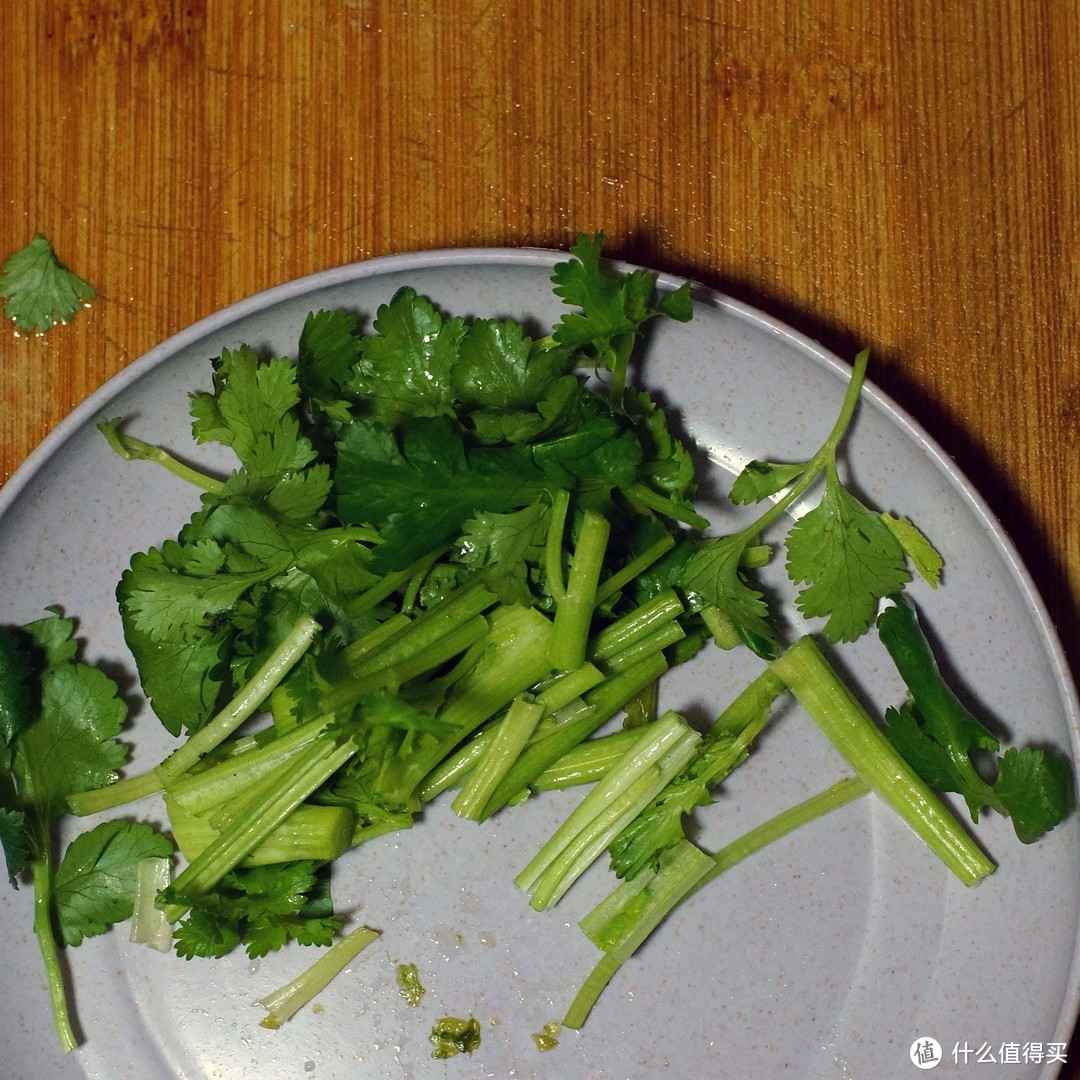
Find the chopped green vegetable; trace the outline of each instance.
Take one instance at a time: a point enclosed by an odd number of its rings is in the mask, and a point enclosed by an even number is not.
[[[398,964],[397,973],[397,983],[401,996],[406,1003],[413,1007],[419,1006],[426,991],[419,978],[418,970],[416,964]]]
[[[0,273],[0,295],[4,300],[4,315],[13,321],[17,331],[24,333],[44,333],[56,325],[66,323],[83,307],[88,307],[97,296],[94,288],[60,263],[49,241],[41,235],[36,235],[27,246],[9,256]]]
[[[478,1021],[473,1016],[467,1020],[454,1017],[448,1017],[437,1020],[428,1039],[435,1048],[431,1056],[436,1059],[445,1059],[464,1053],[471,1055],[479,1046],[481,1041],[481,1029]]]
[[[1030,844],[1063,820],[1072,808],[1073,781],[1068,759],[1051,749],[1010,747],[998,756],[1000,743],[970,711],[943,678],[918,619],[912,600],[898,594],[884,607],[877,620],[878,633],[910,691],[911,701],[886,713],[887,736],[919,775],[936,790],[962,794],[974,822],[985,807],[1010,818],[1018,839]]]
[[[259,1002],[269,1013],[261,1022],[261,1026],[272,1029],[278,1028],[318,994],[365,948],[378,938],[379,933],[362,925],[338,940],[295,978],[272,993],[261,998]]]

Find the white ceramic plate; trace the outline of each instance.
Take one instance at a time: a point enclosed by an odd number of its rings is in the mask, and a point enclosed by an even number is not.
[[[57,1052],[31,922],[31,890],[0,892],[0,1040],[6,1077],[386,1078],[407,1077],[707,1078],[761,1076],[886,1078],[912,1076],[911,1043],[930,1036],[943,1047],[942,1075],[977,1055],[1027,1059],[986,1074],[1045,1078],[1057,1074],[1049,1047],[1068,1040],[1078,1003],[1079,815],[1036,845],[1023,848],[1000,819],[983,822],[978,834],[1001,866],[974,890],[962,887],[870,796],[794,834],[709,886],[662,927],[608,988],[582,1033],[564,1032],[556,1049],[539,1053],[530,1035],[561,1015],[596,956],[575,923],[610,887],[605,871],[595,867],[551,914],[535,915],[511,881],[577,795],[538,799],[481,827],[457,822],[442,803],[417,828],[353,851],[335,885],[339,905],[384,933],[311,1007],[276,1032],[261,1028],[257,1000],[306,966],[313,954],[293,949],[252,964],[244,957],[189,962],[130,945],[121,929],[85,943],[68,956],[83,1047],[65,1059]],[[76,617],[90,660],[107,663],[134,697],[133,668],[123,648],[112,590],[131,553],[174,535],[198,501],[194,491],[147,463],[125,463],[109,451],[94,422],[123,414],[130,430],[212,467],[228,460],[191,444],[186,394],[209,385],[209,358],[240,343],[291,354],[308,311],[344,305],[369,317],[400,285],[411,284],[452,314],[531,317],[546,328],[562,309],[550,289],[551,267],[565,255],[533,250],[465,250],[383,258],[298,280],[232,306],[160,345],[90,398],[45,441],[0,495],[0,563],[5,573],[0,622],[25,622],[55,603]],[[915,592],[954,675],[1017,742],[1047,742],[1077,752],[1077,699],[1046,613],[1012,547],[970,486],[912,420],[869,386],[849,444],[851,482],[881,507],[916,519],[948,561],[945,588]],[[814,449],[832,424],[848,367],[781,324],[723,296],[699,289],[692,323],[655,325],[640,379],[679,413],[687,434],[708,459],[707,509],[719,531],[737,517],[721,498],[733,471],[753,455],[796,458]],[[797,710],[785,712],[706,816],[700,842],[715,846],[846,773],[844,765]],[[664,702],[700,719],[711,717],[757,668],[753,659],[712,651],[666,685]],[[472,1057],[433,1062],[427,1037],[436,1018],[472,1014],[483,1024],[483,1043]],[[901,700],[874,640],[865,640],[843,654],[876,706]],[[171,745],[150,714],[136,708],[132,732],[137,766],[155,762]],[[420,1008],[405,1006],[394,982],[398,962],[416,963],[428,992]],[[161,809],[151,800],[139,812],[160,823]]]

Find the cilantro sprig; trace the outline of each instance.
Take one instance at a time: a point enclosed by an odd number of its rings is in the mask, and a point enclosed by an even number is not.
[[[796,520],[786,535],[787,574],[799,589],[796,604],[806,618],[824,618],[823,634],[833,642],[853,641],[870,629],[880,600],[904,587],[912,579],[907,564],[909,551],[928,580],[940,569],[940,558],[912,523],[872,510],[844,485],[839,472],[838,451],[852,420],[865,377],[869,351],[863,349],[855,359],[848,387],[832,430],[815,454],[803,463],[777,463],[755,459],[746,465],[731,487],[730,498],[740,505],[774,499],[757,519],[737,533],[704,541],[687,562],[682,583],[733,625],[738,637],[768,659],[776,654],[778,639],[764,595],[751,584],[740,562],[744,551],[824,474],[824,491],[817,505]]]
[[[986,808],[1011,819],[1017,838],[1030,844],[1063,820],[1073,806],[1073,778],[1067,758],[1050,748],[1010,747],[999,754],[1000,742],[970,710],[943,677],[911,599],[904,594],[892,596],[877,618],[878,633],[911,694],[907,702],[886,712],[886,734],[916,771],[936,789],[961,794],[975,823]]]
[[[148,825],[135,822],[106,822],[72,840],[59,864],[54,859],[55,824],[67,811],[67,796],[107,785],[127,759],[127,749],[117,739],[128,712],[113,681],[98,668],[77,661],[72,622],[53,611],[49,616],[21,627],[0,627],[0,830],[10,883],[17,888],[20,877],[28,873],[35,892],[34,927],[45,968],[56,1027],[62,1048],[69,1051],[76,1045],[64,979],[58,956],[58,938],[71,947],[132,914],[138,862],[144,858],[170,856],[173,846]]]

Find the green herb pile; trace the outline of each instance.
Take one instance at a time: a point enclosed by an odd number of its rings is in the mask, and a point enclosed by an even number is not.
[[[0,745],[4,750],[2,834],[12,881],[28,867],[40,900],[38,929],[62,1033],[67,1023],[52,928],[70,945],[133,912],[145,937],[186,957],[218,957],[238,947],[259,957],[291,941],[330,947],[305,975],[265,1001],[272,1027],[288,1017],[375,936],[363,927],[343,937],[331,890],[334,861],[372,837],[411,827],[424,804],[443,795],[461,817],[479,822],[504,813],[509,831],[519,804],[539,792],[580,785],[589,790],[545,845],[508,869],[537,911],[552,907],[598,858],[611,864],[613,893],[580,924],[599,951],[595,970],[569,989],[565,1025],[579,1028],[607,983],[660,921],[693,892],[772,839],[869,790],[888,803],[966,884],[994,868],[936,792],[960,792],[976,821],[984,807],[1011,817],[1020,839],[1030,843],[1069,813],[1072,778],[1064,757],[1032,748],[1004,751],[943,683],[905,588],[915,572],[936,586],[941,560],[913,523],[869,508],[842,483],[840,449],[856,408],[868,357],[856,357],[849,389],[819,450],[804,463],[751,462],[733,484],[731,499],[764,507],[749,527],[717,537],[696,510],[694,464],[653,397],[632,382],[631,358],[649,320],[691,318],[689,287],[661,293],[645,271],[619,272],[602,262],[600,237],[582,236],[552,278],[566,311],[548,335],[531,339],[519,322],[452,317],[407,287],[386,301],[364,332],[357,312],[315,311],[306,319],[295,358],[268,358],[242,346],[214,359],[212,388],[190,396],[194,439],[231,447],[238,466],[224,479],[201,474],[110,420],[101,430],[122,456],[158,462],[202,491],[196,510],[175,539],[134,555],[116,590],[125,634],[147,699],[179,747],[153,771],[119,780],[123,711],[105,675],[74,663],[69,624],[55,616],[0,638]],[[792,693],[845,757],[851,774],[711,855],[687,838],[686,822],[749,755],[780,698]],[[761,673],[723,700],[706,731],[657,706],[657,681],[705,647],[753,651]],[[827,652],[876,628],[911,694],[878,723],[837,676]],[[75,842],[57,870],[49,860],[49,829],[61,814],[91,815],[161,792],[180,859],[170,872],[171,843],[144,826],[105,824]],[[821,497],[781,538],[799,609],[819,630],[786,642],[755,571],[775,556],[769,539],[812,489]],[[75,905],[71,875],[114,879],[98,906]],[[64,869],[79,844],[79,869]]]

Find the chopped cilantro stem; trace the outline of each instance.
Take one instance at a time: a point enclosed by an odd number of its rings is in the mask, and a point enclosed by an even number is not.
[[[365,948],[378,938],[379,932],[361,925],[336,942],[319,956],[316,961],[295,978],[259,1001],[269,1014],[260,1022],[261,1026],[273,1029],[279,1027],[319,993]]]
[[[113,808],[157,792],[170,785],[213,750],[257,710],[309,647],[319,629],[318,622],[304,615],[295,624],[255,674],[211,721],[194,733],[161,763],[148,773],[134,776],[94,790],[70,795],[67,800],[69,812],[82,816]]]
[[[139,860],[136,871],[136,888],[130,927],[129,940],[136,944],[143,944],[162,952],[170,952],[172,944],[172,928],[163,910],[156,903],[159,892],[167,887],[171,878],[170,858],[150,856]]]
[[[677,713],[669,712],[644,730],[641,738],[590,792],[515,879],[517,886],[532,893],[531,904],[538,911],[553,906],[626,824],[636,816],[689,760],[700,737]]]
[[[191,735],[186,742],[169,756],[157,769],[166,786],[172,783],[222,742],[245,721],[251,717],[311,645],[319,629],[319,624],[308,616],[301,616],[254,675],[222,710],[207,724]]]
[[[658,925],[679,905],[734,865],[804,824],[809,823],[869,791],[863,780],[856,777],[845,779],[759,825],[709,857],[688,840],[660,854],[657,867],[646,870],[620,885],[581,921],[582,930],[604,953],[581,985],[564,1018],[563,1025],[573,1029],[581,1028],[605,987]]]
[[[244,806],[245,813],[226,828],[181,871],[165,894],[170,898],[164,909],[170,921],[175,922],[186,913],[192,900],[206,893],[256,848],[306,799],[358,751],[350,738],[340,743],[329,734],[308,745],[272,775],[273,782],[262,785],[260,797]]]
[[[584,663],[596,600],[598,584],[610,533],[610,522],[604,515],[592,510],[585,510],[580,528],[564,592],[557,602],[550,656],[551,666],[557,670],[568,671],[579,667]]]
[[[665,589],[597,633],[594,637],[588,651],[590,659],[596,663],[602,662],[646,637],[652,632],[686,612],[684,605],[674,589]]]
[[[318,864],[327,863],[339,857],[354,844],[357,817],[349,807],[302,803],[244,858],[241,865],[248,867],[278,864],[309,859]],[[220,821],[213,815],[197,815],[184,810],[167,795],[165,801],[170,824],[178,847],[188,860],[193,859],[220,835]]]
[[[558,760],[533,779],[530,786],[533,791],[560,790],[598,781],[611,769],[640,738],[643,731],[642,726],[624,729],[583,741],[571,749]]]
[[[505,714],[477,733],[455,752],[444,759],[424,780],[419,791],[421,801],[429,801],[442,792],[460,784],[491,747],[507,718]],[[592,664],[587,663],[575,671],[562,673],[534,688],[536,702],[542,706],[542,714],[555,713],[604,680],[604,674]],[[543,732],[534,729],[530,737],[534,739]]]
[[[557,726],[548,734],[527,746],[496,789],[484,810],[482,822],[526,791],[531,781],[570,749],[591,735],[668,668],[662,653],[655,653],[635,665],[607,679],[585,695],[580,704],[567,706],[568,719]]]
[[[468,775],[458,795],[452,803],[452,810],[462,818],[477,820],[496,787],[512,766],[528,742],[545,710],[543,705],[519,695],[511,704],[505,716],[494,729],[494,735],[488,747]]]
[[[333,721],[330,714],[300,723],[289,731],[239,754],[233,755],[214,765],[187,773],[169,785],[168,797],[183,810],[192,814],[200,814],[234,799],[256,782],[272,773],[291,758],[299,750],[323,734]]]
[[[935,794],[891,744],[886,736],[861,706],[850,689],[842,682],[811,637],[802,637],[769,665],[784,681],[807,712],[866,784],[877,793],[967,886],[994,872],[994,865]]]
[[[669,532],[618,570],[599,583],[596,592],[596,603],[599,605],[630,583],[676,545],[675,537]]]
[[[634,501],[665,516],[699,530],[707,528],[710,524],[708,520],[688,508],[680,506],[665,496],[661,495],[641,482],[635,482],[626,489],[627,496]]]
[[[151,461],[161,466],[174,475],[202,490],[214,494],[221,494],[225,488],[224,482],[198,471],[182,462],[164,449],[119,431],[120,417],[100,422],[97,426],[113,450],[127,461],[140,460]]]

